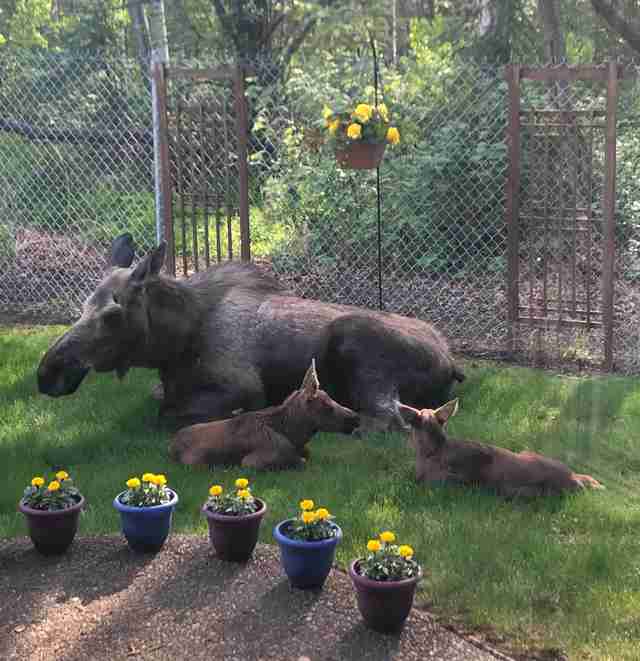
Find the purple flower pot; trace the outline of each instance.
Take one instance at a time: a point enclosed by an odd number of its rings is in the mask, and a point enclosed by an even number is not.
[[[122,531],[131,549],[137,552],[146,553],[158,552],[164,544],[170,532],[173,511],[178,502],[178,494],[169,488],[168,491],[173,495],[169,503],[147,507],[134,507],[122,503],[119,498],[126,492],[122,492],[114,499],[113,504],[120,514]]]
[[[245,562],[250,558],[257,543],[261,522],[267,510],[267,506],[262,500],[254,498],[259,507],[256,512],[239,516],[222,514],[209,510],[205,505],[201,511],[207,518],[210,541],[218,557],[223,560],[239,562]]]
[[[76,504],[63,510],[42,510],[31,508],[20,500],[19,509],[26,517],[29,535],[36,549],[45,556],[63,554],[71,545],[77,532],[80,513],[84,506],[85,500],[83,496]]]
[[[354,559],[349,568],[349,574],[356,590],[358,607],[367,627],[381,633],[394,633],[400,630],[408,616],[412,607],[416,587],[423,575],[421,567],[417,576],[397,581],[378,581],[369,579],[359,573],[359,561]]]
[[[335,535],[327,539],[316,541],[302,541],[293,539],[287,536],[286,531],[292,520],[288,519],[278,524],[274,529],[273,534],[280,547],[282,565],[291,585],[303,589],[318,589],[322,587],[332,567],[335,556],[336,547],[342,537],[342,530],[335,523],[331,524],[335,531]]]

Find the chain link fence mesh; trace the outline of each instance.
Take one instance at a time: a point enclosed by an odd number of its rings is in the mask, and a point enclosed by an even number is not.
[[[0,227],[0,309],[18,317],[25,315],[44,321],[71,318],[98,282],[106,264],[110,240],[121,231],[130,231],[142,252],[155,243],[152,136],[149,91],[137,68],[129,63],[90,56],[77,56],[4,51],[0,67]]]
[[[308,297],[419,316],[440,327],[456,350],[490,356],[515,348],[531,364],[597,364],[602,358],[602,329],[589,323],[601,320],[602,214],[605,86],[593,83],[572,83],[561,90],[528,81],[522,84],[522,134],[521,223],[519,253],[520,315],[548,321],[518,324],[515,345],[508,343],[506,196],[508,100],[503,68],[453,61],[436,67],[404,62],[392,68],[381,61],[376,96],[387,104],[401,133],[401,144],[386,151],[377,187],[376,172],[341,169],[325,143],[322,108],[375,102],[374,61],[368,54],[317,61],[311,55],[285,67],[275,59],[247,63],[249,204],[252,256],[275,272],[295,293]],[[134,63],[15,53],[3,59],[0,95],[0,261],[0,308],[15,319],[27,310],[43,321],[72,317],[105,268],[111,238],[124,230],[132,233],[141,253],[155,244],[151,103],[148,83]],[[177,275],[182,276],[240,254],[238,140],[233,78],[169,76],[168,115]],[[638,372],[638,314],[640,282],[638,92],[635,79],[620,84],[619,112],[614,354],[617,369]],[[178,62],[179,69],[211,67],[211,63]],[[560,316],[588,322],[572,326],[557,323]]]

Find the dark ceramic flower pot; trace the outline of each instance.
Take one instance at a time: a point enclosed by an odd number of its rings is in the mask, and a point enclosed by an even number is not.
[[[301,541],[292,539],[285,534],[287,528],[293,520],[289,519],[281,522],[274,529],[273,534],[280,547],[281,555],[281,562],[291,585],[303,589],[321,588],[330,572],[335,556],[336,547],[342,537],[342,532],[339,526],[333,523],[331,524],[335,531],[335,535],[328,539],[317,541]]]
[[[381,162],[386,147],[386,143],[363,143],[358,142],[350,144],[343,149],[337,149],[335,153],[336,159],[340,166],[347,169],[375,169]]]
[[[367,627],[381,633],[394,633],[401,629],[411,610],[417,584],[423,576],[421,567],[417,576],[399,581],[375,581],[361,575],[358,570],[359,560],[354,560],[349,567],[349,573],[356,590],[358,607]]]
[[[121,503],[120,498],[126,492],[122,492],[113,500],[113,505],[120,514],[122,531],[131,549],[137,552],[150,553],[159,551],[165,543],[170,531],[173,511],[178,502],[178,494],[169,488],[172,498],[168,503],[149,507],[134,507]]]
[[[207,518],[210,541],[218,557],[223,560],[239,562],[245,562],[250,558],[257,543],[261,522],[267,510],[267,506],[262,500],[254,498],[259,507],[256,512],[240,516],[227,515],[214,512],[203,506],[202,511]]]
[[[77,504],[63,510],[44,510],[34,509],[21,502],[19,504],[19,509],[26,517],[29,535],[36,549],[44,555],[58,555],[64,553],[71,545],[77,532],[80,513],[84,506],[86,500],[81,496]]]

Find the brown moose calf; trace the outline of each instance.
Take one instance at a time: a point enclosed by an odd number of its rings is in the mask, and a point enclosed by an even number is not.
[[[359,417],[355,412],[336,403],[327,393],[320,389],[314,360],[304,378],[301,388],[289,395],[283,404],[256,411],[244,413],[230,419],[194,425],[182,429],[175,436],[170,445],[169,451],[171,458],[185,464],[238,464],[259,469],[297,467],[304,465],[305,446],[317,431],[350,433],[359,425]]]
[[[441,482],[446,481],[467,484],[476,484],[494,489],[499,494],[508,497],[521,496],[530,497],[589,488],[605,488],[590,475],[576,474],[561,462],[529,451],[517,453],[504,449],[469,441],[446,438],[445,429],[448,419],[458,411],[457,399],[435,410],[427,409],[418,410],[399,403],[399,412],[411,428],[411,438],[416,450],[416,476],[418,481]]]

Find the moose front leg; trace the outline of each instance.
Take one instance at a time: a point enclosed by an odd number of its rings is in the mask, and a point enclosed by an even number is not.
[[[240,410],[249,411],[264,408],[266,401],[264,390],[261,379],[247,370],[236,380],[229,379],[201,384],[187,384],[183,382],[167,380],[163,381],[165,396],[160,409],[160,415],[175,423],[178,428],[194,424],[231,418]]]

